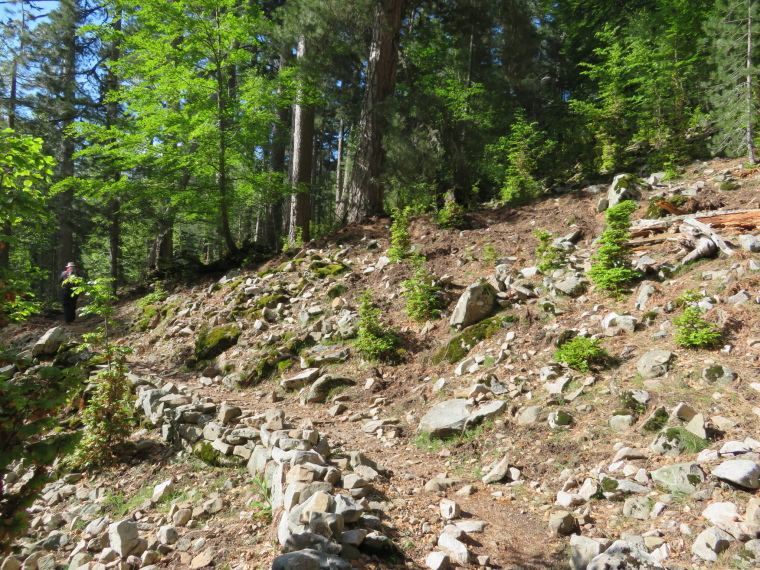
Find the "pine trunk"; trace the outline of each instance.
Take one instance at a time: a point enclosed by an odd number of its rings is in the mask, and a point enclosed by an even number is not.
[[[383,166],[385,155],[382,145],[382,138],[385,122],[382,107],[383,102],[393,93],[395,86],[398,38],[402,17],[403,0],[377,0],[367,70],[367,78],[360,121],[357,148],[347,195],[347,206],[348,221],[356,221],[368,216],[382,213],[383,207],[384,187],[379,179]]]
[[[292,242],[300,235],[300,239],[304,242],[310,241],[309,228],[311,217],[311,186],[314,130],[315,112],[313,105],[305,100],[305,90],[300,86],[293,115],[293,145],[292,168],[292,183],[294,191],[291,203],[290,228],[289,236]],[[306,39],[301,35],[298,45],[298,58],[302,59],[306,52]]]

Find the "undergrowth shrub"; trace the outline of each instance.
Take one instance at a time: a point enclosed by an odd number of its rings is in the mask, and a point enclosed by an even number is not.
[[[425,258],[421,256],[415,256],[410,260],[414,270],[412,277],[401,284],[407,289],[402,294],[406,299],[405,311],[408,316],[417,321],[440,318],[439,310],[444,307],[444,300],[439,294],[440,289],[435,283],[435,278],[426,268],[424,264]]]
[[[401,337],[395,329],[384,326],[380,320],[381,310],[373,305],[372,296],[368,291],[363,291],[360,297],[358,333],[354,345],[358,353],[367,360],[392,362],[400,360],[401,354],[400,348],[401,342]]]
[[[690,290],[685,292],[678,298],[685,306],[683,313],[672,320],[676,327],[675,341],[680,347],[697,349],[702,348],[717,348],[722,344],[723,336],[717,326],[703,319],[703,309],[696,305],[701,297],[698,293]]]
[[[564,362],[573,369],[582,372],[587,372],[594,366],[602,366],[606,364],[609,358],[607,351],[600,345],[601,341],[596,339],[592,339],[585,337],[574,337],[561,345],[554,354],[554,360],[560,362]]]
[[[96,356],[90,360],[91,364],[102,364],[106,367],[97,374],[95,391],[81,415],[84,429],[82,438],[73,454],[66,458],[65,463],[70,467],[87,469],[110,464],[116,460],[116,446],[130,435],[133,424],[133,417],[131,397],[131,386],[127,376],[128,370],[125,357],[132,352],[130,348],[117,345],[110,337],[110,319],[115,309],[113,302],[116,298],[108,280],[100,280],[87,284],[78,278],[74,292],[87,295],[91,302],[81,310],[82,315],[93,314],[103,318],[103,325],[96,332],[83,335],[85,342],[84,347],[93,352]]]
[[[436,214],[435,219],[441,229],[464,229],[465,225],[465,208],[453,200],[449,200],[441,210]]]
[[[411,247],[411,235],[409,230],[411,214],[411,209],[407,207],[403,209],[395,209],[391,229],[391,245],[387,252],[388,257],[391,262],[400,262],[409,256]]]
[[[592,281],[601,289],[609,291],[616,295],[621,295],[630,284],[638,277],[638,273],[631,268],[631,252],[626,243],[630,236],[631,215],[637,206],[631,201],[627,200],[607,210],[606,215],[607,229],[603,232],[598,250],[592,258],[594,262],[588,274]]]

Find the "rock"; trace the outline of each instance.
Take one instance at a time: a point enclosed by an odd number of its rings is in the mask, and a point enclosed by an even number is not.
[[[492,287],[483,281],[469,285],[459,299],[450,319],[450,326],[464,328],[481,320],[489,316],[493,310],[495,304],[496,294]]]
[[[438,547],[454,561],[458,563],[466,565],[470,563],[470,554],[465,544],[447,533],[444,533],[439,536],[438,543]]]
[[[651,501],[647,498],[643,497],[630,497],[624,501],[623,512],[624,516],[640,520],[647,520],[652,507]]]
[[[692,462],[665,466],[651,472],[651,476],[654,483],[665,491],[676,493],[689,494],[694,493],[698,485],[705,480],[705,475],[698,463]]]
[[[639,359],[636,366],[639,373],[646,379],[656,378],[663,375],[668,371],[669,365],[672,359],[673,355],[670,351],[664,350],[654,350],[646,353]]]
[[[692,553],[707,561],[717,561],[718,555],[727,549],[733,540],[730,534],[716,527],[713,527],[705,530],[697,536],[692,547]]]
[[[327,374],[320,377],[312,384],[305,401],[312,403],[324,402],[331,390],[344,386],[354,386],[356,382],[347,378],[331,374]]]
[[[157,485],[154,489],[152,497],[152,502],[158,502],[172,494],[174,491],[174,482],[172,478]]]
[[[752,489],[760,488],[760,466],[752,460],[730,460],[722,463],[712,470],[712,475],[745,488]]]
[[[738,237],[739,244],[743,250],[753,252],[760,252],[760,241],[753,235],[749,234],[745,234]]]
[[[280,383],[281,387],[288,390],[300,388],[316,379],[319,375],[320,368],[308,368],[295,375],[282,379]]]
[[[619,433],[627,431],[631,428],[634,422],[634,416],[627,414],[616,414],[612,416],[608,421],[610,428],[614,431]]]
[[[501,459],[491,471],[482,478],[482,482],[486,485],[498,482],[504,479],[509,474],[509,469],[508,456],[506,456]]]
[[[570,538],[570,565],[572,570],[586,570],[590,562],[597,556],[605,551],[607,544],[578,534],[573,534]]]
[[[477,425],[483,421],[491,419],[503,413],[506,407],[506,402],[501,400],[497,400],[480,405],[470,413],[467,419],[466,424],[467,427]]]
[[[608,208],[614,207],[626,200],[637,200],[639,197],[639,187],[636,178],[630,174],[619,174],[614,177],[613,181],[608,190],[607,197]]]
[[[520,411],[518,415],[516,420],[518,425],[529,425],[534,424],[539,421],[540,416],[543,409],[541,406],[528,406]]]
[[[461,512],[461,508],[459,504],[454,501],[447,499],[443,499],[440,504],[440,509],[441,515],[444,519],[449,520],[455,519],[459,516]]]
[[[237,406],[233,406],[222,403],[218,412],[217,421],[223,426],[227,425],[234,420],[242,416],[242,409]]]
[[[462,431],[470,415],[470,411],[467,406],[467,400],[463,399],[457,399],[441,402],[433,406],[423,417],[420,422],[418,432],[427,433],[434,437],[444,438]]]
[[[576,297],[582,294],[586,288],[587,282],[574,275],[566,278],[554,285],[555,288],[564,294],[571,297]]]
[[[586,570],[630,570],[634,569],[641,570],[664,570],[664,566],[648,553],[623,540],[617,540],[606,551],[592,559]]]
[[[442,552],[435,551],[428,554],[425,562],[428,567],[432,570],[446,570],[449,568],[450,562],[449,556]]]
[[[549,521],[549,527],[552,532],[561,536],[566,536],[572,534],[577,528],[577,523],[575,517],[569,511],[557,511],[550,516]]]
[[[707,382],[711,384],[728,385],[734,382],[738,376],[738,374],[726,366],[718,364],[709,366],[702,370],[701,377]]]
[[[425,483],[424,488],[426,492],[440,492],[457,485],[462,483],[462,479],[456,478],[434,478]]]
[[[157,537],[158,541],[162,544],[169,545],[174,544],[179,538],[178,532],[174,527],[169,525],[164,526],[160,527],[157,533]]]
[[[69,337],[63,327],[55,327],[50,329],[36,342],[32,349],[32,356],[35,357],[46,355],[55,355],[62,344],[69,340]]]
[[[573,423],[573,419],[572,415],[567,412],[563,410],[558,410],[550,413],[548,417],[548,421],[550,428],[554,430],[561,429],[566,429],[570,427]]]
[[[130,519],[125,519],[109,525],[108,530],[109,543],[111,548],[119,554],[122,558],[126,558],[133,549],[137,546],[139,537],[137,523]]]
[[[624,479],[617,479],[602,475],[600,478],[600,486],[605,497],[610,500],[621,500],[629,495],[637,493],[644,493],[648,492],[648,488],[644,486],[634,483]]]
[[[651,281],[645,281],[640,284],[638,290],[635,302],[635,309],[640,311],[644,311],[649,300],[649,298],[656,292],[654,285]]]

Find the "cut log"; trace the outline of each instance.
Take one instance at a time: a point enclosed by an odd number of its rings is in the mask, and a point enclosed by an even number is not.
[[[687,219],[692,218],[704,223],[710,223],[713,229],[724,228],[734,228],[748,230],[760,228],[760,209],[746,210],[719,211],[668,217],[653,220],[645,219],[633,221],[630,234],[632,238],[649,236],[656,233],[664,232],[675,223]]]

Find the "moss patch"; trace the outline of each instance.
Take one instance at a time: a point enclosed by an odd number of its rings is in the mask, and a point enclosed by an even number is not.
[[[327,297],[333,299],[339,297],[348,291],[348,287],[344,284],[335,284],[328,289],[327,293]]]
[[[460,360],[479,342],[493,336],[508,324],[513,323],[515,319],[512,315],[497,315],[466,328],[460,333],[456,335],[433,356],[433,364],[438,364],[443,361],[453,364]]]
[[[280,303],[288,303],[289,299],[287,296],[279,294],[274,294],[270,295],[263,296],[251,304],[253,309],[262,309],[268,307],[273,309]]]
[[[214,358],[236,344],[242,332],[237,327],[230,325],[226,325],[221,327],[213,328],[203,327],[199,332],[195,345],[195,359],[198,361],[204,361]]]
[[[314,275],[314,276],[320,279],[323,279],[329,276],[336,276],[348,271],[349,267],[340,262],[332,263],[328,263],[320,260],[311,262],[309,268]]]

